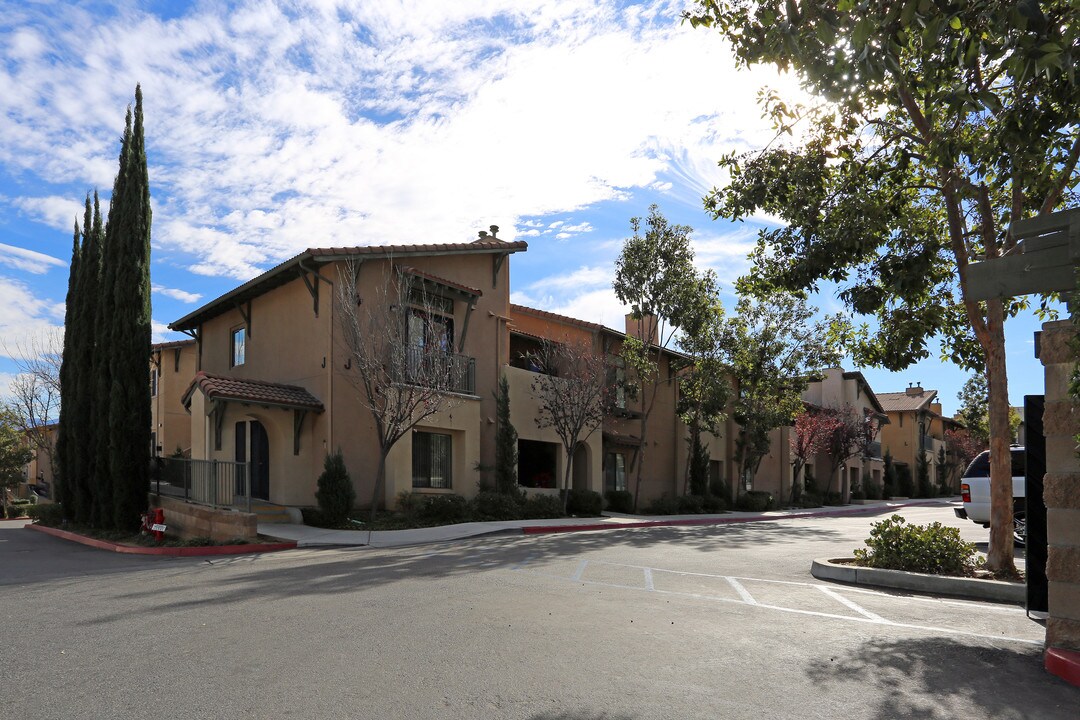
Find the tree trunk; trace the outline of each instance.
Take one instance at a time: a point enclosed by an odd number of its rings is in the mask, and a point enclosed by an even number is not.
[[[1013,530],[1013,502],[1007,374],[1006,369],[1003,303],[1001,299],[987,300],[987,323],[990,339],[986,352],[986,361],[989,402],[991,513],[991,523],[987,562],[988,568],[994,572],[1015,573]]]
[[[577,442],[571,447],[565,447],[567,454],[567,460],[563,478],[562,503],[562,510],[564,517],[567,513],[569,491],[573,467],[573,458],[576,451]]]
[[[378,501],[382,487],[385,481],[385,471],[386,459],[389,449],[380,447],[380,452],[376,478],[372,495],[370,521],[374,523],[378,506]]]

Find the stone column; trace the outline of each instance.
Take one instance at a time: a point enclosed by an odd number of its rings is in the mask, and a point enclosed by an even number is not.
[[[1077,452],[1076,434],[1080,431],[1080,405],[1069,395],[1068,384],[1078,356],[1071,342],[1078,330],[1070,320],[1044,323],[1036,353],[1044,366],[1045,390],[1044,432],[1046,439],[1046,459],[1047,471],[1044,482],[1044,498],[1047,509],[1047,526],[1048,548],[1047,565],[1049,617],[1047,621],[1046,647],[1080,651],[1080,459]]]

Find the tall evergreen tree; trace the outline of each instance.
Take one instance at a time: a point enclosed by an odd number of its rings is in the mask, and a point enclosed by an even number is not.
[[[138,528],[140,513],[146,509],[149,484],[151,405],[149,389],[149,363],[151,338],[150,261],[151,211],[148,174],[145,151],[141,87],[137,86],[134,119],[120,171],[124,178],[119,195],[112,199],[106,235],[113,237],[106,242],[113,254],[112,283],[103,290],[112,294],[112,309],[109,353],[112,358],[108,427],[109,431],[109,469],[113,485],[113,525],[120,530]]]
[[[509,399],[508,379],[503,375],[500,379],[496,396],[496,413],[497,417],[496,438],[496,455],[495,470],[497,491],[503,493],[516,493],[518,489],[517,471],[518,467],[518,434],[511,421]]]
[[[119,170],[114,182],[107,223],[105,227],[98,301],[95,311],[96,343],[93,375],[94,379],[93,401],[95,430],[91,452],[94,459],[92,486],[91,525],[106,528],[114,527],[113,500],[113,471],[110,460],[110,447],[113,436],[110,420],[113,381],[116,367],[118,360],[114,288],[117,283],[118,268],[126,261],[118,237],[124,195],[126,187],[129,150],[132,140],[132,114],[129,106],[125,121],[125,127],[119,159]]]
[[[98,331],[96,321],[101,269],[101,246],[103,239],[103,230],[98,193],[94,191],[92,216],[88,194],[79,269],[78,298],[74,322],[78,330],[78,338],[73,359],[78,377],[72,417],[78,440],[71,454],[74,471],[74,519],[80,523],[89,523],[92,517],[95,457],[92,452],[99,424],[94,392],[96,386],[95,375],[96,336]]]
[[[75,393],[74,364],[71,359],[74,355],[72,348],[77,334],[76,325],[73,321],[78,300],[77,290],[80,254],[80,228],[77,218],[74,224],[72,257],[69,269],[68,291],[66,296],[65,319],[65,330],[63,340],[60,380],[61,405],[58,420],[57,453],[57,497],[66,516],[71,516],[74,502],[73,479],[75,469],[72,460],[73,449],[79,444],[73,434],[77,423],[72,422]]]

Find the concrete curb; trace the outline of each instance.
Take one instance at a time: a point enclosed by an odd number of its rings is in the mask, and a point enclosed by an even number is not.
[[[528,526],[520,528],[524,535],[590,531],[659,527],[698,526],[760,522],[879,513],[883,510],[894,511],[904,507],[936,505],[942,504],[942,500],[927,500],[925,501],[907,502],[896,506],[867,505],[809,512],[798,512],[772,515],[764,514],[737,517],[711,516],[698,518],[671,520],[648,520],[619,523],[598,523],[574,525]]]
[[[815,578],[854,584],[907,590],[936,595],[942,595],[995,602],[1022,604],[1026,602],[1026,586],[1020,583],[960,577],[943,576],[894,570],[861,567],[843,559],[817,559],[812,562],[811,573]]]
[[[1080,687],[1080,652],[1073,651],[1060,648],[1050,648],[1045,651],[1044,666],[1047,671],[1061,678],[1075,686]]]
[[[292,541],[287,542],[193,547],[152,547],[132,546],[88,537],[75,533],[35,524],[25,525],[26,529],[35,530],[56,537],[99,549],[125,554],[185,557],[259,553],[295,549],[298,543]]]

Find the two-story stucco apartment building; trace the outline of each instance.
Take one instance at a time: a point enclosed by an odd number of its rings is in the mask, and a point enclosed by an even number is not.
[[[379,501],[391,506],[400,492],[475,494],[495,461],[495,392],[501,375],[508,376],[512,420],[519,435],[519,480],[526,488],[554,488],[569,461],[553,431],[536,427],[536,403],[529,390],[535,374],[520,359],[541,340],[590,342],[597,351],[616,355],[624,334],[602,326],[510,303],[510,256],[527,249],[527,243],[498,240],[493,229],[472,243],[308,249],[169,325],[171,329],[191,335],[191,342],[159,345],[155,362],[160,383],[173,374],[182,377],[188,353],[192,362],[182,402],[188,414],[190,455],[201,460],[252,461],[252,495],[274,503],[293,506],[314,505],[316,485],[326,454],[340,448],[361,502],[367,502],[374,488],[378,451],[375,421],[360,401],[348,349],[342,342],[341,309],[336,291],[344,272],[356,272],[357,304],[385,302],[386,278],[403,278],[436,302],[400,308],[401,321],[408,324],[408,342],[440,354],[459,380],[450,407],[424,420],[394,446],[387,458],[385,493]],[[573,465],[573,487],[633,490],[631,467],[641,451],[639,398],[616,401],[609,418],[578,450]],[[675,415],[677,387],[670,363],[675,354],[657,351],[663,383],[646,432],[641,499],[682,494],[686,457],[685,429]],[[167,454],[185,441],[167,422],[180,410],[178,405],[157,410],[158,443]],[[724,475],[730,453],[726,437],[708,437],[716,474]],[[438,338],[412,337],[411,318],[422,312],[426,321],[414,323],[418,334],[431,333],[431,314],[437,314]]]

